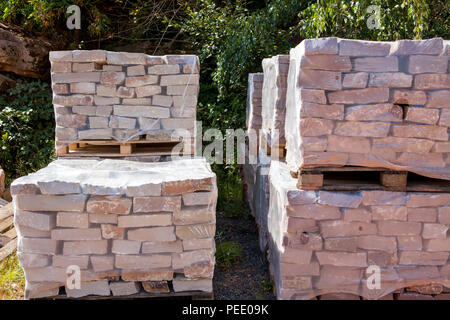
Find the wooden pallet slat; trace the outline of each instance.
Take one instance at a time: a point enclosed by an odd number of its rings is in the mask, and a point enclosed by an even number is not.
[[[355,167],[331,167],[309,168],[301,168],[297,173],[293,172],[291,174],[294,178],[298,179],[297,188],[305,190],[350,191],[361,190],[375,190],[398,191],[421,192],[450,192],[450,181],[430,178],[412,174],[405,171],[395,171],[383,168]]]
[[[10,216],[0,222],[0,233],[5,232],[3,231],[8,231],[8,229],[12,227],[14,223],[14,218],[11,216]]]
[[[127,299],[132,299],[155,298],[189,298],[193,300],[214,300],[214,292],[190,291],[179,292],[157,293],[151,293],[141,290],[139,293],[131,295],[123,296],[86,296],[78,298],[68,298],[65,294],[61,294],[57,296],[35,299],[38,300],[75,300],[94,300]]]

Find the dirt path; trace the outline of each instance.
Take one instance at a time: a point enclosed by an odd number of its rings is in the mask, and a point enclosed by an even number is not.
[[[272,292],[272,286],[270,280],[268,266],[259,248],[258,236],[255,221],[250,217],[240,216],[236,218],[224,218],[218,212],[217,219],[216,244],[223,241],[235,241],[239,243],[242,248],[242,256],[229,269],[225,269],[216,264],[214,279],[214,289],[215,299],[220,300],[224,300],[235,299],[240,300],[263,299],[269,300],[275,298]]]

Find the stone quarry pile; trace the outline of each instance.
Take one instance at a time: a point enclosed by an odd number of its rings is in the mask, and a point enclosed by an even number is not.
[[[295,179],[291,177],[287,165],[278,161],[272,161],[270,168],[270,207],[268,217],[268,225],[270,236],[270,260],[271,272],[275,278],[277,297],[281,299],[307,299],[330,293],[348,293],[370,299],[378,299],[404,287],[419,287],[433,284],[438,291],[432,293],[440,293],[445,285],[450,288],[450,264],[449,260],[450,240],[447,236],[450,219],[450,193],[431,193],[372,191],[339,192],[298,190]],[[380,289],[369,289],[366,282],[373,272],[366,274],[366,268],[372,265],[380,266],[381,284]]]
[[[285,111],[285,122],[278,122],[286,140],[286,160],[277,161],[263,145],[258,146],[257,164],[243,166],[247,198],[259,229],[261,249],[266,251],[278,299],[361,299],[393,299],[395,292],[398,299],[436,299],[448,297],[450,290],[450,241],[447,235],[449,226],[450,192],[421,192],[380,190],[357,188],[344,191],[336,181],[336,191],[316,190],[301,190],[295,173],[304,169],[320,168],[326,172],[326,167],[356,166],[399,171],[409,171],[421,175],[425,183],[432,178],[450,180],[449,131],[448,115],[450,96],[449,65],[450,49],[449,41],[434,39],[420,41],[374,42],[333,38],[306,39],[290,51],[285,110],[280,103],[279,73],[275,72],[277,57],[263,60],[264,80],[262,96],[262,131],[266,130],[268,121],[274,121],[274,114]],[[373,265],[380,267],[381,287],[369,290]],[[352,172],[350,167],[349,175],[362,176],[361,172]],[[269,92],[268,87],[279,93]]]
[[[75,51],[55,51],[50,53],[53,96],[56,119],[56,144],[58,148],[83,140],[109,140],[123,142],[142,139],[149,141],[159,141],[174,140],[187,135],[186,130],[194,138],[197,99],[199,87],[199,66],[198,57],[191,55],[179,55],[151,56],[141,53],[114,52],[99,50],[77,50]]]
[[[204,159],[179,160],[161,163],[142,163],[119,160],[72,160],[55,160],[46,168],[14,181],[11,187],[15,209],[15,226],[18,233],[18,256],[26,278],[26,298],[33,298],[58,295],[60,287],[66,287],[67,267],[75,265],[81,269],[81,289],[66,288],[67,297],[79,297],[89,295],[128,295],[138,293],[141,285],[150,293],[154,287],[168,289],[168,283],[172,283],[175,292],[198,290],[212,292],[212,279],[214,268],[215,209],[217,194],[215,175]]]
[[[264,139],[268,149],[284,149],[285,143],[285,132],[284,127],[286,112],[286,101],[287,79],[289,67],[289,55],[278,55],[271,58],[263,59],[262,64],[264,74],[264,78],[262,94],[262,126],[263,136],[260,138]]]
[[[450,179],[450,166],[448,130],[450,126],[450,81],[449,70],[450,44],[439,38],[419,41],[403,40],[392,42],[374,42],[333,38],[307,39],[291,50],[286,110],[286,160],[291,170],[325,166],[351,166],[380,167],[413,172],[433,178]]]

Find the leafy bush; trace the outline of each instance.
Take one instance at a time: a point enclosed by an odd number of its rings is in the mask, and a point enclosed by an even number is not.
[[[54,148],[54,116],[52,104],[52,94],[48,84],[39,80],[19,84],[14,88],[10,89],[6,95],[0,96],[0,166],[4,169],[7,176],[7,183],[16,178],[37,170],[46,165],[51,161]]]
[[[311,38],[329,36],[334,36],[346,38],[385,41],[403,39],[418,39],[434,37],[448,37],[449,29],[448,15],[450,3],[439,0],[430,1],[426,0],[361,0],[357,1],[349,0],[340,1],[330,0],[320,0],[299,13],[300,21],[298,28],[303,38]],[[367,24],[371,16],[379,21],[379,28],[369,28]],[[380,10],[378,15],[374,12],[367,12],[368,6],[379,6]]]
[[[242,249],[238,242],[232,241],[227,241],[221,243],[217,246],[216,255],[215,255],[218,265],[226,269],[230,268],[234,262],[238,260],[242,255]]]

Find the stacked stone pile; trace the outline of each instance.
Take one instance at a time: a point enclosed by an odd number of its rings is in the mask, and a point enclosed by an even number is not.
[[[404,40],[393,42],[376,42],[330,38],[317,39],[307,39],[291,50],[286,112],[286,133],[287,163],[292,171],[304,168],[331,166],[354,166],[377,167],[414,172],[431,178],[450,179],[450,143],[448,137],[450,107],[449,42],[438,38],[418,41]]]
[[[286,139],[286,162],[273,159],[264,165],[270,172],[266,186],[254,184],[253,195],[265,193],[270,198],[268,211],[253,204],[254,215],[260,230],[260,239],[267,238],[266,245],[271,274],[275,280],[277,299],[335,299],[339,298],[392,299],[394,293],[401,299],[437,299],[449,297],[450,287],[449,239],[447,235],[450,222],[447,218],[450,206],[450,194],[443,192],[406,192],[356,189],[351,191],[299,190],[297,182],[292,173],[305,168],[355,166],[413,172],[426,177],[450,180],[449,135],[446,110],[450,108],[449,62],[450,50],[449,42],[438,39],[418,41],[374,42],[333,38],[305,40],[290,52],[287,86],[285,123],[281,125]],[[266,104],[273,95],[265,94],[266,83],[276,83],[276,76],[268,66],[274,58],[263,61],[264,77],[262,108],[262,132],[265,127],[265,119],[273,119],[273,114],[279,111],[279,104],[274,100]],[[380,272],[380,287],[371,287],[374,267]],[[255,169],[252,178],[256,182],[257,173]],[[265,159],[258,157],[258,165]]]
[[[273,151],[282,156],[285,144],[285,134],[286,100],[287,79],[289,67],[289,55],[278,55],[271,58],[263,59],[262,64],[264,72],[264,78],[262,94],[262,129],[263,133],[261,138],[264,139],[268,149]]]
[[[18,256],[26,278],[26,299],[57,295],[63,286],[68,297],[79,297],[89,295],[109,295],[120,296],[138,293],[142,288],[150,292],[168,292],[170,283],[174,291],[199,291],[212,292],[212,279],[214,268],[215,207],[217,198],[215,175],[204,159],[190,159],[159,163],[142,163],[119,160],[56,160],[47,167],[13,182],[11,188],[15,209],[15,226],[18,233]],[[81,285],[79,289],[67,287],[68,266],[77,266],[81,272]]]
[[[109,140],[123,142],[142,139],[149,141],[159,141],[176,140],[189,134],[194,138],[197,99],[199,87],[199,68],[198,57],[191,55],[150,56],[140,53],[113,52],[100,50],[77,50],[75,51],[56,51],[50,53],[53,96],[56,119],[56,144],[58,148],[77,142],[87,140]]]

